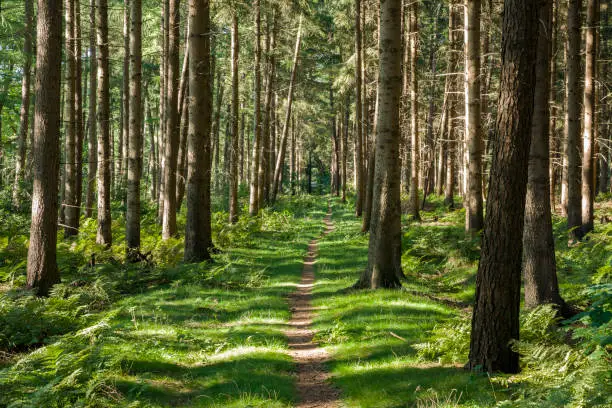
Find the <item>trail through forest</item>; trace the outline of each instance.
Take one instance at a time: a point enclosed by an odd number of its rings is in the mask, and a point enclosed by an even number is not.
[[[326,350],[313,341],[314,333],[311,327],[313,315],[315,311],[312,305],[312,290],[315,281],[314,266],[317,254],[317,240],[315,239],[309,242],[307,257],[305,257],[301,280],[296,291],[290,295],[289,302],[292,316],[289,322],[290,329],[286,332],[290,349],[290,355],[296,363],[298,375],[297,384],[299,399],[298,408],[330,408],[339,406],[338,402],[339,392],[328,383],[329,375],[323,364],[330,358]],[[334,229],[331,219],[331,205],[324,219],[326,227],[323,235],[326,235]]]

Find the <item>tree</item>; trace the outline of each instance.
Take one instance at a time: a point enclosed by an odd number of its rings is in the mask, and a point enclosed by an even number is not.
[[[165,163],[163,198],[164,203],[162,223],[162,236],[164,240],[177,235],[176,216],[176,176],[178,156],[179,133],[178,106],[179,52],[180,28],[180,0],[170,0],[167,18],[169,19],[169,31],[167,65],[168,69],[167,78],[167,84],[168,90],[165,107],[166,111],[166,124]]]
[[[458,25],[457,0],[452,0],[449,6],[449,34],[448,71],[447,82],[445,89],[448,106],[447,107],[446,116],[442,121],[445,127],[447,133],[446,150],[446,175],[445,198],[444,203],[452,209],[454,205],[455,171],[457,153],[456,116],[456,112],[458,85],[458,79],[456,73],[458,70],[458,51],[460,48],[460,39],[458,33]]]
[[[464,39],[465,45],[465,131],[469,156],[467,187],[465,228],[466,232],[474,235],[480,231],[483,226],[482,173],[482,144],[481,117],[480,72],[480,24],[481,4],[480,0],[465,0],[465,35]]]
[[[581,234],[585,234],[593,230],[595,186],[595,132],[595,116],[596,112],[595,101],[595,86],[597,66],[597,29],[599,4],[598,0],[587,0],[585,63],[584,100],[583,104],[584,108],[584,120],[582,166],[582,213],[581,211],[582,219]]]
[[[96,118],[97,108],[96,104],[97,82],[96,39],[95,0],[90,0],[90,25],[89,46],[90,56],[89,60],[90,66],[89,86],[88,127],[88,173],[85,209],[86,217],[91,218],[92,217],[96,186],[96,175],[98,167],[97,156],[97,132],[96,134],[97,124]]]
[[[365,202],[365,184],[363,174],[363,146],[362,123],[363,119],[362,114],[362,44],[361,9],[361,0],[355,0],[355,94],[355,126],[356,130],[355,137],[355,172],[356,190],[355,195],[356,199],[355,208],[356,216],[361,217],[363,210],[363,206]]]
[[[210,37],[206,34],[210,33],[210,5],[209,0],[189,0],[189,15],[190,35],[188,41],[189,57],[189,102],[188,169],[187,192],[187,215],[184,258],[188,262],[199,262],[211,259],[209,250],[212,246],[212,239],[210,211],[210,145],[211,111],[212,106],[210,80]]]
[[[410,32],[410,101],[411,133],[411,169],[409,195],[410,209],[410,214],[414,220],[420,220],[419,207],[419,193],[418,195],[420,162],[419,158],[420,152],[420,148],[418,116],[418,80],[417,71],[418,49],[418,1],[413,1],[410,8],[409,18],[410,22],[409,26]]]
[[[519,369],[518,353],[511,349],[510,340],[519,338],[519,319],[522,242],[527,176],[533,110],[535,54],[538,26],[536,3],[529,0],[505,0],[502,28],[501,65],[501,77],[493,155],[480,262],[477,273],[475,302],[473,312],[469,359],[469,367],[474,370],[478,368],[490,372],[501,371],[507,373],[516,373]]]
[[[580,228],[582,223],[581,212],[581,192],[579,136],[580,126],[580,12],[582,0],[569,0],[568,9],[567,33],[568,37],[567,66],[566,127],[565,127],[567,166],[567,221],[571,240],[580,239],[582,235]]]
[[[377,122],[375,171],[368,258],[368,265],[355,286],[359,288],[389,288],[401,286],[400,280],[403,275],[401,269],[401,217],[399,148],[400,140],[399,117],[399,109],[402,77],[401,72],[401,20],[400,16],[401,0],[387,0],[380,3],[380,20],[379,53],[380,57],[378,102],[379,110]]]
[[[126,222],[126,235],[128,254],[132,251],[138,251],[140,247],[140,185],[142,162],[141,154],[143,141],[141,120],[142,86],[142,5],[141,0],[131,0],[130,9],[130,21],[131,25],[129,38],[130,62],[129,71],[131,75],[129,83],[129,95],[128,114],[130,121],[128,135],[129,139],[128,159],[127,201]]]
[[[31,66],[32,64],[32,31],[34,30],[33,19],[33,0],[25,0],[24,27],[24,46],[23,50],[24,56],[23,75],[22,79],[21,100],[17,157],[15,164],[15,178],[13,186],[12,196],[13,206],[19,208],[19,201],[20,183],[22,182],[25,165],[27,138],[28,139],[30,99]]]
[[[97,52],[98,61],[97,66],[97,80],[98,86],[97,90],[98,158],[98,213],[97,243],[110,247],[112,243],[111,218],[110,202],[111,196],[111,152],[109,123],[110,119],[109,43],[108,38],[108,5],[107,0],[97,0],[96,6]]]
[[[535,79],[534,110],[531,131],[532,138],[529,156],[528,178],[523,239],[523,263],[525,298],[525,306],[529,308],[548,303],[553,303],[561,309],[565,306],[560,294],[557,281],[555,253],[552,225],[549,178],[549,119],[550,113],[549,98],[552,39],[552,0],[543,0],[539,2],[538,13],[539,17]]]
[[[232,70],[232,78],[231,133],[231,153],[230,176],[230,191],[229,214],[229,219],[230,223],[236,223],[238,220],[238,172],[239,112],[239,40],[237,11],[235,9],[232,15],[232,46],[231,50]]]
[[[35,82],[36,97],[35,114],[38,119],[35,123],[33,135],[33,179],[32,214],[30,232],[30,243],[28,251],[27,276],[27,286],[35,289],[38,295],[47,295],[51,286],[61,280],[56,261],[57,223],[58,206],[57,199],[59,178],[60,110],[61,58],[62,0],[38,0],[36,77]]]
[[[261,27],[260,4],[259,0],[254,0],[253,5],[253,11],[255,19],[255,59],[254,63],[255,67],[254,80],[254,127],[255,133],[254,138],[252,158],[250,187],[249,212],[250,216],[255,216],[259,212],[260,202],[258,193],[259,187],[259,177],[260,153],[262,140],[261,133],[261,70],[260,66],[261,54]]]

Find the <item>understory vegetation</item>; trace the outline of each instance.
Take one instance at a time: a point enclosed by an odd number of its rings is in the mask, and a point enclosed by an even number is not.
[[[58,262],[63,278],[47,298],[38,298],[24,288],[28,223],[25,216],[3,209],[0,216],[0,406],[14,407],[199,406],[238,407],[289,407],[296,401],[295,366],[288,354],[284,333],[290,314],[286,298],[298,282],[308,241],[321,233],[327,205],[326,197],[299,196],[282,198],[276,206],[261,211],[259,217],[242,217],[235,226],[226,224],[227,215],[219,205],[213,221],[214,242],[219,250],[211,263],[188,265],[182,263],[183,239],[161,240],[153,207],[143,211],[143,253],[149,254],[145,263],[124,263],[126,247],[118,244],[108,251],[95,245],[95,225],[85,220],[79,238],[59,241]],[[448,212],[440,197],[433,197],[422,214],[422,223],[404,219],[402,265],[406,278],[402,290],[356,291],[350,289],[367,261],[367,235],[362,234],[352,206],[332,198],[334,230],[320,241],[314,295],[316,340],[330,352],[329,369],[346,405],[358,407],[559,407],[604,407],[612,405],[610,382],[612,315],[612,224],[596,224],[595,232],[579,245],[568,246],[562,220],[555,221],[558,272],[562,296],[581,312],[569,320],[561,320],[549,305],[522,312],[521,337],[513,346],[521,353],[522,373],[515,375],[492,375],[463,369],[469,348],[471,308],[479,250],[477,241],[464,238],[462,210]],[[115,208],[114,234],[122,234],[120,208]],[[604,199],[596,205],[600,212],[607,211]],[[179,215],[180,230],[185,218]]]

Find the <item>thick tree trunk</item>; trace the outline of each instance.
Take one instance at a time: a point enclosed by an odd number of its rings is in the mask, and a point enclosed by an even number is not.
[[[32,33],[34,29],[33,18],[33,0],[25,0],[24,27],[24,59],[22,83],[21,96],[21,102],[19,128],[18,145],[15,166],[15,176],[12,193],[12,197],[13,207],[19,208],[20,204],[20,185],[24,177],[24,173],[26,153],[26,149],[28,137],[29,123],[31,69],[32,61]]]
[[[535,81],[534,69],[535,65],[538,20],[536,3],[529,0],[506,0],[504,6],[501,54],[502,58],[500,89],[492,165],[481,254],[476,283],[476,295],[473,313],[469,360],[469,368],[474,369],[478,368],[490,372],[515,373],[519,371],[519,357],[517,352],[513,351],[509,343],[513,339],[519,339],[519,317],[521,274],[522,242],[524,215]]]
[[[189,18],[190,32],[189,40],[189,103],[188,176],[187,199],[187,216],[184,257],[186,262],[199,262],[210,259],[210,250],[212,246],[210,188],[210,143],[211,111],[212,105],[210,75],[210,36],[206,35],[210,32],[210,4],[208,0],[189,0]]]
[[[171,0],[168,11],[169,27],[168,54],[167,62],[168,70],[167,82],[168,92],[166,100],[166,123],[165,168],[165,184],[163,192],[164,202],[162,226],[162,236],[164,240],[177,235],[176,214],[176,187],[178,152],[180,125],[178,121],[178,95],[180,20],[180,0]]]
[[[128,133],[129,137],[128,163],[126,227],[126,238],[129,256],[131,251],[138,251],[140,247],[140,188],[142,161],[141,151],[143,142],[141,117],[142,89],[142,5],[141,0],[130,0],[130,22],[131,26],[129,39],[130,61],[129,71],[131,76],[129,83],[129,111],[130,124]]]
[[[418,116],[418,82],[417,71],[418,49],[418,2],[413,1],[410,8],[410,81],[410,99],[411,133],[411,169],[409,194],[410,214],[414,220],[420,220],[419,207],[419,184],[420,162],[420,146]]]
[[[580,229],[582,223],[581,212],[581,189],[580,166],[580,146],[579,142],[580,122],[580,37],[580,12],[582,0],[569,0],[568,13],[568,46],[567,77],[566,138],[567,172],[567,220],[571,240],[580,239],[583,235]]]
[[[261,52],[261,27],[260,4],[260,0],[254,0],[253,6],[253,10],[255,18],[255,57],[254,102],[254,138],[252,159],[249,206],[249,213],[252,217],[258,214],[260,207],[260,203],[258,194],[259,186],[259,173],[260,157],[261,135],[261,102],[260,98],[261,90],[261,72],[260,68]]]
[[[531,131],[532,141],[530,151],[523,240],[523,261],[525,300],[525,307],[532,308],[543,304],[552,303],[562,309],[564,304],[560,296],[557,280],[555,253],[550,204],[549,167],[549,123],[550,68],[552,37],[552,0],[539,1],[538,18],[540,23],[538,27],[537,54],[535,80],[534,110]]]
[[[582,169],[582,222],[581,233],[585,234],[593,230],[595,186],[595,155],[594,155],[596,139],[595,138],[595,117],[596,113],[595,98],[595,87],[597,68],[597,33],[599,2],[598,0],[587,0],[585,63],[584,102],[583,100],[584,112]]]
[[[27,269],[27,286],[35,289],[38,295],[47,295],[51,286],[60,281],[59,272],[56,261],[57,227],[58,206],[57,202],[60,154],[59,150],[60,140],[60,94],[61,74],[62,0],[39,0],[37,22],[37,49],[35,86],[36,94],[35,116],[40,119],[35,121],[33,136],[33,179],[32,212]]]
[[[239,135],[239,48],[238,17],[236,11],[232,15],[232,46],[231,50],[232,70],[232,78],[231,135],[230,181],[229,216],[229,223],[236,223],[238,220],[238,181]]]
[[[111,163],[110,114],[110,84],[108,28],[108,7],[107,0],[97,0],[96,9],[98,60],[97,66],[98,86],[97,90],[98,158],[98,213],[97,243],[110,247],[112,243],[111,218],[110,204],[111,198]]]
[[[402,77],[401,72],[402,55],[401,50],[401,21],[400,14],[402,0],[387,0],[380,3],[380,27],[379,44],[380,66],[378,99],[379,113],[377,120],[376,151],[372,216],[370,229],[368,265],[355,287],[382,288],[398,287],[402,276],[401,265],[401,219],[399,149],[401,135],[399,127],[399,109]]]
[[[465,0],[465,7],[465,82],[465,121],[467,145],[469,153],[466,206],[465,231],[473,236],[479,233],[483,226],[482,172],[482,144],[480,78],[480,26],[481,4],[480,0]]]

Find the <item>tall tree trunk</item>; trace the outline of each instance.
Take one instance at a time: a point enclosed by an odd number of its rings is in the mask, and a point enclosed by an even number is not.
[[[550,204],[549,167],[549,123],[550,67],[552,39],[552,0],[539,1],[538,17],[539,18],[535,80],[534,110],[531,131],[532,142],[530,148],[523,242],[523,261],[525,300],[525,307],[531,308],[544,304],[553,303],[561,309],[564,305],[560,295],[557,281],[555,253]]]
[[[177,235],[176,214],[176,187],[178,152],[180,125],[178,121],[178,95],[180,20],[180,0],[171,0],[168,11],[169,27],[168,56],[167,60],[168,72],[167,80],[168,94],[166,100],[167,123],[166,134],[165,159],[165,168],[164,204],[162,226],[162,236],[164,240]]]
[[[108,28],[108,7],[107,0],[96,0],[97,45],[98,49],[97,78],[98,86],[97,90],[98,158],[98,225],[96,242],[108,247],[112,246],[111,215],[110,205],[111,197],[111,153],[110,122],[110,84]]]
[[[474,237],[483,227],[482,170],[482,144],[480,78],[480,26],[481,4],[480,0],[465,0],[465,80],[465,116],[466,136],[469,154],[466,207],[465,230]]]
[[[581,192],[579,135],[580,129],[580,41],[580,12],[582,0],[569,0],[568,13],[568,31],[567,92],[566,148],[567,162],[567,220],[571,240],[580,239],[582,235],[580,228],[582,223],[581,212]]]
[[[355,122],[356,126],[355,141],[355,173],[356,195],[355,212],[358,217],[362,216],[363,206],[365,201],[363,173],[363,168],[362,123],[363,119],[362,114],[362,45],[361,10],[361,0],[355,0],[355,54],[356,58],[355,65]]]
[[[410,76],[411,138],[411,170],[409,196],[410,210],[410,214],[414,220],[420,220],[419,207],[419,192],[420,148],[418,116],[418,82],[417,71],[418,49],[418,2],[413,1],[410,8]]]
[[[344,111],[342,131],[342,197],[342,203],[346,203],[347,175],[347,167],[348,145],[349,121],[349,117],[350,113],[349,109],[350,105],[350,96],[351,95],[347,94],[345,103],[344,107]]]
[[[138,251],[140,247],[140,188],[142,161],[141,151],[143,142],[141,117],[142,89],[142,5],[141,0],[130,0],[130,22],[131,26],[129,40],[130,57],[129,106],[129,115],[130,121],[129,134],[127,197],[126,226],[126,238],[129,256],[131,251]]]
[[[402,0],[387,0],[380,3],[380,25],[379,46],[380,64],[378,100],[379,110],[377,121],[375,172],[372,213],[370,229],[368,266],[355,286],[377,289],[376,288],[400,287],[401,269],[401,219],[399,149],[401,135],[399,127],[399,109],[402,77],[401,72],[402,55],[401,50],[401,21],[400,14]]]
[[[472,370],[478,367],[489,372],[515,373],[519,371],[519,357],[517,352],[513,351],[509,343],[513,339],[519,339],[519,320],[522,244],[525,203],[535,81],[534,70],[535,66],[538,19],[536,3],[529,0],[505,0],[502,28],[500,95],[499,95],[494,148],[481,254],[476,283],[476,295],[473,313],[469,360],[469,366]]]
[[[567,217],[568,213],[568,164],[567,145],[568,139],[567,139],[569,120],[567,107],[569,92],[568,82],[569,78],[568,71],[568,60],[569,38],[566,32],[566,38],[564,42],[564,57],[563,66],[565,67],[564,90],[563,96],[564,114],[564,131],[562,143],[561,162],[562,162],[561,177],[561,212],[564,217]],[[564,25],[565,31],[567,31],[567,25]]]
[[[74,43],[74,17],[75,11],[74,4],[74,0],[66,0],[65,5],[66,18],[65,29],[65,55],[66,59],[65,72],[65,105],[64,122],[66,123],[65,132],[65,189],[63,205],[64,207],[65,220],[64,233],[65,237],[73,236],[78,234],[79,220],[79,213],[76,200],[76,119],[75,92],[75,72],[76,68],[75,64]]]
[[[211,95],[210,68],[210,36],[206,35],[210,32],[210,4],[208,0],[189,0],[189,23],[191,34],[189,38],[189,90],[190,94],[189,101],[188,178],[187,197],[187,218],[185,238],[185,261],[192,262],[199,262],[210,259],[210,254],[209,250],[212,246],[210,188],[210,137],[212,100]]]
[[[559,11],[559,5],[556,0],[552,0],[553,14],[552,12],[551,43],[551,55],[549,97],[550,104],[549,133],[549,142],[550,146],[549,153],[549,165],[550,203],[553,214],[556,208],[556,196],[558,173],[556,162],[559,160],[559,141],[556,129],[557,123],[556,119],[557,111],[557,95],[556,88],[557,68],[556,60],[558,33]]]
[[[459,91],[457,74],[458,68],[458,59],[457,55],[460,49],[460,40],[457,32],[459,23],[459,18],[457,10],[457,1],[453,0],[449,6],[449,39],[450,47],[448,59],[448,75],[447,79],[448,83],[448,108],[446,121],[447,137],[446,147],[447,152],[446,159],[447,159],[446,166],[447,171],[446,178],[445,198],[444,203],[452,209],[454,206],[454,193],[456,174],[456,165],[455,161],[458,156],[458,144],[456,128],[456,113],[457,97],[456,93]]]
[[[220,137],[221,115],[221,111],[223,107],[224,85],[220,68],[217,73],[217,91],[216,104],[214,118],[212,125],[212,144],[213,148],[211,152],[213,156],[214,167],[213,169],[215,190],[219,190],[220,181],[221,177],[219,169],[220,165]]]
[[[259,170],[261,138],[261,101],[260,97],[261,91],[261,71],[260,67],[261,53],[261,27],[260,4],[260,0],[254,0],[253,5],[253,11],[255,19],[255,57],[254,102],[254,138],[252,159],[250,188],[249,209],[249,213],[252,217],[258,214],[260,207],[260,203],[258,194],[259,184]]]
[[[131,24],[130,19],[130,2],[133,0],[124,0],[124,24],[123,28],[124,40],[124,53],[123,66],[122,89],[122,109],[123,114],[122,119],[122,125],[119,150],[118,170],[118,193],[123,203],[126,199],[127,176],[127,172],[129,156],[130,126],[130,77],[130,28]]]
[[[90,55],[89,59],[90,71],[89,82],[88,131],[88,171],[87,188],[85,208],[85,213],[87,218],[92,218],[95,198],[96,186],[96,180],[98,168],[97,153],[97,106],[96,102],[97,88],[97,62],[96,37],[95,0],[90,0],[90,13],[89,17],[90,21],[89,49]]]
[[[187,177],[187,144],[189,120],[188,93],[189,93],[188,86],[186,86],[184,91],[185,93],[183,99],[182,97],[180,120],[181,125],[180,128],[180,138],[178,154],[177,175],[176,200],[176,209],[180,214],[180,211],[185,192],[186,181]],[[188,60],[184,61],[189,65],[188,64]],[[186,75],[189,75],[187,70]]]
[[[33,136],[33,178],[32,213],[27,268],[27,287],[35,288],[38,295],[47,295],[51,286],[60,281],[56,258],[58,204],[57,200],[59,176],[60,148],[60,95],[61,74],[62,0],[38,0],[37,29],[37,48],[35,90],[35,116],[41,119],[35,121]]]
[[[597,70],[597,33],[599,2],[598,0],[587,0],[585,62],[584,103],[583,101],[584,111],[583,146],[582,165],[582,233],[585,234],[593,230],[594,208],[595,186],[594,182],[595,166],[595,119],[596,112],[595,99],[595,86]]]
[[[14,208],[19,208],[20,204],[20,184],[23,180],[25,163],[29,124],[31,70],[32,60],[32,33],[34,29],[33,20],[33,0],[25,0],[24,27],[24,58],[21,97],[20,119],[17,155],[15,165],[15,178],[12,193],[12,200]]]
[[[276,44],[276,10],[272,18],[268,17],[265,49],[268,62],[268,75],[266,83],[263,120],[263,125],[260,158],[261,161],[259,171],[258,193],[260,202],[266,203],[270,203],[270,190],[269,169],[271,165],[270,160],[271,123],[273,119],[272,103],[274,93],[273,93],[275,78],[276,60],[274,55]]]
[[[81,14],[81,0],[74,0],[75,4],[74,41],[75,69],[75,94],[74,98],[75,102],[75,181],[75,202],[77,214],[77,219],[80,218],[80,211],[82,204],[83,180],[83,150],[84,136],[83,113],[84,100],[83,95],[82,61]]]
[[[238,19],[237,12],[232,13],[232,46],[231,50],[232,70],[232,80],[231,133],[230,183],[229,214],[229,223],[236,223],[238,220],[238,186],[239,180],[238,181],[239,132],[239,42]]]
[[[291,117],[291,112],[293,100],[293,96],[299,59],[299,51],[301,43],[302,17],[300,16],[297,35],[290,81],[287,99],[287,107],[281,142],[274,173],[272,194],[271,198],[273,203],[275,201],[281,181],[281,177],[284,166],[284,162]]]
[[[376,147],[375,145],[370,149],[369,156],[367,174],[367,185],[361,232],[365,233],[370,231],[372,221],[372,213],[374,194],[374,184],[376,160]],[[379,112],[379,102],[378,95],[379,91],[378,80],[377,81],[377,92],[374,117],[376,121],[372,134],[374,138],[374,143],[376,142],[377,128],[377,120]],[[400,131],[400,146],[401,144],[401,129]],[[401,98],[400,103],[401,105]]]

